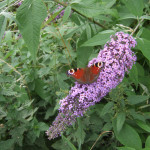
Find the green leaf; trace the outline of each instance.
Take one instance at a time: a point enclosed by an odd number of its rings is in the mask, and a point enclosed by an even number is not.
[[[136,62],[136,64],[135,64],[138,72],[138,76],[139,76],[143,77],[145,73],[144,68],[140,63]]]
[[[80,37],[80,38],[77,44],[77,67],[81,68],[82,67],[86,67],[89,60],[89,58],[93,50],[93,47],[80,47],[87,39],[88,38],[86,32],[86,30],[84,30],[81,36]]]
[[[111,8],[116,2],[116,0],[102,0],[102,5],[103,5],[107,8]]]
[[[65,9],[64,15],[63,18],[63,23],[67,21],[70,15],[71,11],[71,7],[69,6],[68,5]]]
[[[137,47],[150,62],[150,50],[149,49],[150,45],[150,41],[143,38],[139,38],[136,40],[138,44]]]
[[[66,74],[67,73],[58,73],[57,76],[57,80],[60,88],[63,89],[68,89],[69,87],[69,85],[63,80],[66,80],[68,78]]]
[[[16,92],[12,89],[7,89],[3,88],[1,91],[1,94],[5,96],[14,96],[18,93]]]
[[[8,12],[1,12],[0,14],[1,14],[7,18],[16,22],[17,22],[17,21],[13,15],[12,13]]]
[[[72,150],[77,150],[75,146],[70,142],[70,140],[63,135],[62,134],[62,138],[65,143],[66,141],[66,143],[70,148]]]
[[[114,103],[112,102],[108,102],[103,108],[101,112],[101,116],[104,116],[105,114],[110,112],[112,107],[113,107]]]
[[[80,13],[86,16],[87,17],[92,17],[100,15],[98,14],[103,14],[107,13],[107,9],[103,8],[105,7],[97,6],[97,4],[96,3],[90,4],[89,4],[85,2],[80,2],[80,5],[79,3],[75,3],[71,5],[71,7]]]
[[[22,125],[18,126],[20,127],[15,127],[14,129],[10,131],[10,133],[15,142],[20,146],[22,146],[23,142],[23,133],[28,129],[26,129],[24,124]]]
[[[81,25],[80,22],[79,18],[77,13],[72,13],[70,17],[73,22],[79,26]]]
[[[7,5],[8,5],[12,2],[16,0],[5,0],[3,1],[1,0],[0,5],[0,9],[1,9]]]
[[[149,90],[148,89],[144,84],[140,83],[139,85],[140,85],[144,92],[148,95],[149,94]],[[143,75],[143,77],[144,77],[144,76]],[[149,79],[149,81],[150,81],[150,80]]]
[[[150,41],[150,35],[149,37],[150,33],[150,30],[146,28],[142,28],[142,32],[141,37],[145,39]]]
[[[49,127],[46,123],[42,122],[38,122],[40,123],[38,125],[41,131],[45,131],[49,129]]]
[[[122,128],[123,125],[125,121],[125,118],[126,116],[124,112],[121,112],[117,114],[117,132],[119,133]]]
[[[146,15],[144,15],[139,18],[142,19],[150,20],[150,16]]]
[[[30,130],[26,133],[28,134],[26,135],[28,140],[30,144],[33,144],[35,141],[37,137],[35,132],[33,131],[35,130]]]
[[[142,143],[140,137],[135,129],[133,128],[129,125],[125,123],[120,132],[118,134],[116,127],[116,120],[113,120],[113,126],[115,134],[117,138],[120,142],[121,143],[126,146],[129,147],[137,149],[135,150],[142,148]]]
[[[93,50],[93,48],[91,47],[81,47],[77,48],[77,66],[78,68],[82,68],[86,67],[89,60],[88,58],[89,58]]]
[[[65,40],[66,39],[72,37],[70,36],[74,36],[72,35],[76,33],[83,27],[84,27],[84,24],[80,25],[79,27],[77,27],[69,32],[68,34],[64,35]]]
[[[135,15],[128,13],[121,13],[119,14],[120,16],[119,20],[130,19],[130,18],[134,19],[138,19],[137,18]]]
[[[138,84],[138,72],[136,66],[137,65],[133,65],[131,70],[130,71],[129,76],[132,82],[135,84],[137,90]]]
[[[145,101],[150,97],[148,96],[136,95],[132,95],[127,98],[129,103],[129,104],[133,105],[138,104]]]
[[[81,118],[76,119],[78,120],[78,128],[75,134],[77,141],[79,146],[78,146],[80,150],[82,144],[84,143],[85,135],[84,128],[83,130],[83,125],[81,121]]]
[[[100,16],[93,17],[96,19],[108,22],[112,22],[112,19],[110,17],[102,15],[98,15]]]
[[[136,149],[129,147],[117,147],[117,150],[136,150]]]
[[[41,25],[44,20],[46,16],[46,8],[42,0],[26,0],[24,1],[23,1],[22,5],[18,8],[17,12],[16,17],[19,23],[18,25],[22,35],[27,45],[28,49],[29,50],[34,61],[34,64],[36,60],[36,56],[39,43],[40,33],[40,29]]]
[[[0,95],[0,102],[5,102],[6,100],[4,96]]]
[[[54,115],[54,109],[55,108],[52,107],[48,108],[48,110],[46,112],[44,119],[47,120],[49,117]]]
[[[9,140],[1,141],[0,142],[0,149],[3,150],[11,150],[14,144],[14,140],[12,139],[7,139]]]
[[[86,29],[87,39],[90,39],[91,37],[92,32],[91,34],[91,28],[89,24],[86,24]]]
[[[12,32],[8,30],[9,31],[5,31],[5,40],[7,43],[10,48],[12,45],[12,40],[13,42],[12,36]]]
[[[150,126],[147,124],[145,124],[147,123],[139,120],[136,121],[136,122],[138,126],[139,126],[144,130],[150,133]]]
[[[5,16],[0,16],[0,43],[2,39],[2,38],[4,35],[5,30],[6,26],[7,20]]]
[[[114,34],[115,32],[112,30],[107,30],[100,32],[96,35],[91,38],[87,41],[82,44],[81,46],[92,46],[101,45],[105,44],[109,39],[110,41],[110,36]]]
[[[35,91],[40,97],[44,99],[48,97],[49,96],[48,92],[47,94],[45,89],[44,91],[45,82],[44,84],[43,80],[39,79],[36,79],[35,82]]]
[[[137,119],[143,121],[145,121],[145,119],[144,115],[142,115],[137,112],[133,109],[129,109],[129,112],[132,117],[137,120]]]
[[[62,140],[57,140],[53,145],[52,143],[52,147],[56,150],[71,150],[70,147],[67,146],[65,142],[61,139]]]
[[[42,133],[39,138],[37,138],[34,144],[35,145],[39,147],[38,149],[43,150],[49,150],[49,149],[46,144],[45,139],[44,140]],[[38,148],[33,148],[33,150],[37,149]]]
[[[42,24],[41,29],[45,27],[45,25],[46,27],[48,23],[49,23],[57,17],[55,16],[58,16],[61,12],[63,9],[62,7],[57,13],[56,11],[53,15],[52,13],[51,15],[47,21],[43,23],[45,24]],[[51,27],[52,27],[52,26],[51,25]]]
[[[136,16],[140,16],[138,17],[142,16],[143,12],[144,5],[143,0],[126,0],[122,1],[124,2],[126,7],[127,7],[130,12]]]
[[[145,143],[145,148],[150,148],[150,136],[148,136]]]

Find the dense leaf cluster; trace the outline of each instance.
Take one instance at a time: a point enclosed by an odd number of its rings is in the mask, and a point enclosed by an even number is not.
[[[150,4],[149,0],[73,0],[69,1],[65,0],[4,0],[0,2],[0,149],[5,150],[23,150],[27,149],[44,150],[52,149],[61,150],[71,150],[81,149],[86,150],[90,149],[103,150],[150,150],[150,104],[149,100],[150,92],[150,25]],[[99,51],[110,38],[110,36],[119,31],[122,31],[133,35],[137,42],[137,45],[134,50],[137,57],[137,61],[131,71],[127,74],[122,82],[97,104],[91,107],[88,111],[82,118],[78,118],[77,122],[64,133],[61,138],[49,141],[46,136],[45,132],[56,116],[58,112],[59,104],[59,100],[67,96],[70,88],[74,83],[66,75],[66,71],[73,67],[85,67],[92,58],[96,57]],[[60,13],[64,12],[63,18],[59,18]],[[61,5],[63,7],[56,9]]]

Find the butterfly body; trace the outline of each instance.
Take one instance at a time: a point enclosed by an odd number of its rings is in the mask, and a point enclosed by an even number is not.
[[[101,62],[99,63],[100,62],[96,63],[89,67],[84,68],[80,68],[70,69],[67,73],[67,75],[72,77],[73,78],[78,82],[82,84],[88,84],[92,83],[97,80],[98,76],[99,78],[100,71],[102,67],[102,63]]]

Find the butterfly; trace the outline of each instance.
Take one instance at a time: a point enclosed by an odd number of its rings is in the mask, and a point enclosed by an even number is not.
[[[92,83],[97,80],[97,79],[99,76],[101,70],[103,66],[103,63],[102,62],[98,62],[89,67],[83,68],[79,68],[71,69],[67,71],[67,75],[75,79],[78,83],[83,84],[88,84]]]

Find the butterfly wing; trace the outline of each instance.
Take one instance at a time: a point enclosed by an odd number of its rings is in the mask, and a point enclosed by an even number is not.
[[[67,75],[73,78],[80,83],[82,83],[82,80],[84,80],[83,77],[84,79],[85,69],[83,68],[76,68],[74,69],[70,69],[67,73]]]
[[[94,64],[90,67],[82,68],[70,69],[67,73],[67,75],[72,77],[73,78],[78,82],[82,84],[88,84],[92,83],[97,80],[97,79],[99,76],[100,71],[102,66],[102,63],[98,63],[100,62]]]
[[[99,62],[94,64],[90,67],[89,68],[88,70],[90,70],[86,73],[88,77],[87,76],[87,81],[88,83],[92,83],[97,80],[97,79],[99,76],[100,72],[102,68],[102,64],[103,63]]]

